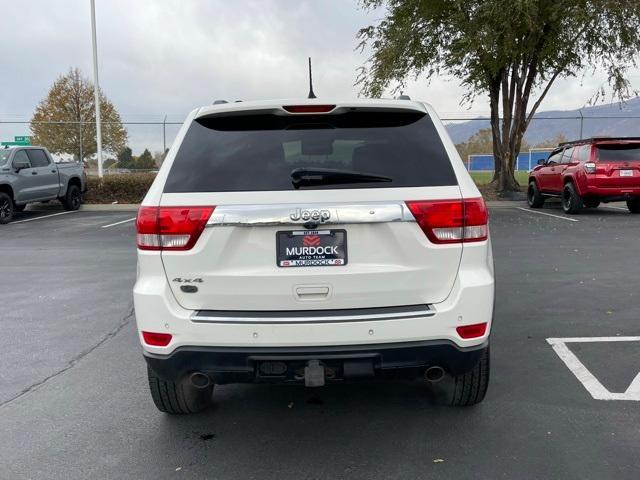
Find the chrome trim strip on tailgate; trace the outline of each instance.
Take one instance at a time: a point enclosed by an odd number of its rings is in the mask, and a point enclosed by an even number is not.
[[[345,203],[248,205],[229,205],[217,206],[207,223],[207,227],[224,226],[258,226],[281,225],[302,225],[310,223],[321,225],[331,225],[365,223],[415,222],[415,219],[404,202],[361,202],[356,204]]]
[[[411,306],[355,309],[321,310],[287,311],[227,311],[205,310],[195,311],[190,320],[197,323],[220,323],[243,324],[247,323],[266,324],[330,323],[393,320],[435,316],[436,312],[432,305],[413,305]]]

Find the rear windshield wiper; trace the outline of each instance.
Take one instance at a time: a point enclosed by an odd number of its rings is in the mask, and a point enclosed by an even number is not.
[[[393,178],[385,176],[362,172],[344,170],[321,168],[297,168],[291,171],[291,177],[293,186],[297,189],[303,186],[325,185],[338,184],[362,183],[377,182],[391,182]]]

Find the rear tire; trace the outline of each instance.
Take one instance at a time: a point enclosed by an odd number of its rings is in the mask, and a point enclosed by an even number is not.
[[[529,183],[527,194],[527,201],[530,208],[542,208],[546,199],[541,195],[541,194],[537,186],[536,182],[532,180]]]
[[[62,200],[62,204],[65,210],[70,211],[78,210],[82,202],[82,195],[80,189],[77,185],[69,185],[66,194]]]
[[[578,194],[573,184],[569,182],[564,187],[562,194],[562,207],[564,212],[568,214],[579,214],[583,207],[583,203],[582,199]]]
[[[8,194],[0,192],[0,224],[7,224],[12,220],[14,211],[14,206],[12,198]]]
[[[480,403],[485,397],[488,386],[490,375],[490,352],[488,346],[484,351],[478,363],[468,372],[453,377],[453,393],[450,405],[455,406],[471,406]]]
[[[191,385],[186,377],[183,381],[177,382],[165,380],[157,376],[150,367],[147,367],[148,378],[151,395],[154,403],[158,410],[165,413],[172,414],[187,414],[200,412],[210,407],[213,402],[212,397],[214,385],[212,384],[206,388],[199,389]]]
[[[630,212],[634,214],[639,214],[640,212],[640,198],[633,198],[635,199],[627,200],[627,206]]]

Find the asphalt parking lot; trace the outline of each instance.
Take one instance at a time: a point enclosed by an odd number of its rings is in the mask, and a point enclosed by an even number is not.
[[[433,394],[421,383],[366,383],[309,389],[291,386],[247,385],[218,387],[214,409],[202,415],[169,418],[155,410],[148,393],[145,368],[135,331],[131,293],[136,271],[133,213],[80,211],[59,216],[56,211],[23,212],[13,224],[0,226],[0,327],[0,479],[76,478],[365,479],[389,478],[632,479],[640,478],[640,380],[633,382],[640,371],[640,262],[638,258],[640,219],[617,204],[567,218],[555,203],[536,213],[515,206],[491,209],[491,225],[497,277],[497,299],[492,343],[492,377],[485,403],[469,409],[441,407],[432,402]],[[598,385],[614,396],[602,400]]]

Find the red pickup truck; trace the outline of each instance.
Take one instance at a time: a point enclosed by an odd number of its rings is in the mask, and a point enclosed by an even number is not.
[[[630,213],[640,213],[640,137],[617,138],[605,137],[585,139],[560,144],[546,160],[541,160],[538,165],[530,172],[527,196],[529,207],[541,209],[547,197],[561,197],[562,207],[567,214],[575,214],[580,212],[582,208],[596,208],[602,202],[626,201]]]

